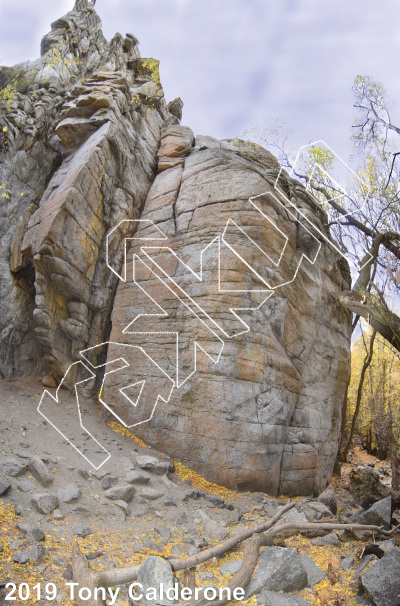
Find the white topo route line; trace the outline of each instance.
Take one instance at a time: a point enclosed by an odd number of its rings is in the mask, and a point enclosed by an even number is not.
[[[172,248],[162,245],[169,239],[158,226],[150,220],[130,220],[122,221],[108,233],[106,240],[107,266],[122,282],[127,282],[128,242],[137,242],[136,252],[132,256],[133,265],[132,284],[141,291],[158,310],[154,313],[138,313],[121,333],[143,338],[141,345],[107,342],[79,352],[86,363],[76,362],[70,366],[57,390],[55,397],[45,390],[37,410],[79,454],[97,470],[110,458],[110,454],[83,425],[77,386],[94,379],[98,370],[105,369],[99,397],[100,402],[125,427],[129,429],[150,421],[154,415],[159,401],[168,403],[174,391],[181,388],[197,371],[197,352],[202,351],[214,365],[220,361],[226,339],[230,339],[251,331],[250,327],[238,314],[259,310],[275,291],[293,282],[297,277],[304,260],[314,266],[321,250],[323,241],[354,265],[338,245],[309,218],[301,207],[290,200],[279,185],[282,167],[274,186],[275,192],[267,191],[249,199],[250,207],[257,212],[261,223],[267,223],[285,240],[276,262],[233,218],[229,218],[221,230],[221,235],[217,236],[200,251],[200,268],[198,273],[182,261]],[[265,257],[265,265],[279,268],[286,252],[289,238],[260,207],[264,196],[269,196],[275,205],[279,206],[297,222],[302,218],[302,226],[315,241],[314,254],[302,253],[291,276],[285,281],[274,285],[257,271],[239,252],[229,239],[232,234],[248,240],[252,249]],[[229,331],[221,320],[212,316],[201,303],[205,297],[194,299],[162,265],[162,258],[174,258],[185,275],[193,279],[193,283],[203,284],[207,282],[204,268],[211,253],[218,266],[218,288],[209,283],[211,294],[239,293],[248,294],[261,293],[258,303],[244,307],[229,307],[235,327]],[[149,292],[148,278],[142,281],[137,278],[138,269],[145,270],[159,290],[169,293],[176,302],[192,315],[216,346],[214,351],[207,350],[198,339],[193,342],[191,371],[182,372],[181,333],[175,330],[152,331],[135,329],[143,320],[168,321],[170,316],[163,306],[163,301],[157,300]],[[87,372],[88,376],[75,384],[76,409],[78,426],[85,432],[97,447],[97,457],[85,455],[83,451],[75,445],[68,428],[59,429],[48,410],[50,402],[59,406],[64,396],[59,390],[73,369]],[[225,285],[221,277],[221,254],[228,251],[244,264],[264,287],[258,288],[233,290]],[[175,365],[166,372],[146,350],[146,338],[152,335],[160,337],[170,335],[175,341]],[[113,238],[128,228],[136,235],[124,238],[122,273],[115,268],[112,257]],[[361,180],[322,140],[299,149],[292,171],[293,177],[306,149],[324,145],[357,179]],[[320,164],[316,163],[311,167],[311,175],[319,170],[330,179],[338,193],[335,197],[347,196],[346,192],[326,171]],[[91,362],[91,354],[106,347],[108,352],[107,363],[97,365]],[[127,380],[126,372],[130,369],[136,375],[140,375],[138,358],[152,370],[150,374],[148,370],[132,381]],[[112,383],[114,373],[121,373],[116,385]],[[127,392],[132,389],[136,392],[134,400]],[[150,231],[150,235],[142,235],[143,230]],[[369,192],[367,185],[363,183],[364,191]],[[156,384],[153,394],[151,381]],[[120,407],[115,411],[116,400]],[[154,261],[157,254],[161,261]],[[118,387],[122,381],[125,387]]]

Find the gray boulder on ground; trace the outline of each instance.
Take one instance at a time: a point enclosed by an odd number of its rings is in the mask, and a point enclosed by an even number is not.
[[[17,563],[21,564],[25,564],[29,562],[29,553],[26,551],[15,551],[12,555],[12,560]]]
[[[294,507],[285,513],[282,517],[279,522],[280,524],[289,523],[295,523],[293,524],[302,523],[307,523],[311,520],[311,516],[307,517],[304,511],[301,511],[298,507]],[[283,530],[280,534],[283,538],[287,538],[298,534],[298,530],[294,528],[290,528]],[[275,515],[279,508],[277,509],[269,510],[269,515]]]
[[[129,507],[127,503],[125,501],[121,500],[114,500],[113,502],[113,506],[114,505],[121,509],[127,517],[129,514]]]
[[[323,503],[335,516],[337,513],[337,502],[335,494],[333,487],[329,486],[319,495],[317,501]]]
[[[27,492],[31,492],[34,487],[33,483],[28,480],[24,481],[21,481],[18,485],[17,487],[19,491],[27,493]]]
[[[239,571],[243,563],[243,560],[238,560],[231,562],[227,562],[221,566],[220,571],[221,575],[232,575]]]
[[[296,506],[287,512],[283,515],[280,521],[280,523],[305,523],[309,521],[306,516],[304,512],[299,510]],[[296,529],[295,533],[296,535],[298,531]]]
[[[85,537],[90,535],[91,533],[92,535],[92,529],[83,525],[77,525],[74,529],[74,535],[76,536]]]
[[[32,505],[38,512],[46,515],[49,514],[57,508],[59,504],[58,499],[54,494],[45,493],[43,494],[37,494],[32,496],[31,503]]]
[[[308,575],[301,558],[295,548],[286,548],[275,546],[271,547],[265,547],[261,553],[258,567],[254,577],[246,587],[246,598],[259,593],[264,590],[290,592],[301,590],[308,586]]]
[[[58,497],[59,501],[65,503],[69,503],[80,498],[81,492],[79,487],[74,483],[72,483],[62,488],[58,492]]]
[[[361,575],[361,582],[364,589],[368,592],[375,602],[376,606],[397,606],[400,602],[400,550],[397,548],[392,548],[377,562],[371,568]]]
[[[374,554],[368,554],[362,558],[355,572],[355,577],[358,577],[364,569],[366,569],[369,564],[375,565],[375,563],[379,561],[379,558]]]
[[[326,518],[331,518],[335,517],[333,513],[324,503],[320,502],[310,501],[307,505],[306,509],[309,514],[313,520],[318,520]]]
[[[170,521],[179,526],[182,525],[186,524],[188,521],[187,515],[186,515],[185,511],[179,511],[174,513],[169,517]]]
[[[366,511],[362,510],[352,516],[351,521],[361,524],[367,524],[371,525],[382,526],[388,530],[390,527],[391,521],[392,499],[390,495],[388,497],[376,502]]]
[[[6,495],[11,488],[11,484],[7,482],[4,482],[0,481],[0,496],[2,496]]]
[[[390,539],[378,542],[377,545],[386,552],[394,547],[396,547],[395,538],[392,538]]]
[[[44,486],[46,486],[53,482],[54,479],[52,474],[48,470],[46,466],[40,458],[36,456],[30,458],[28,464],[29,470],[36,480]]]
[[[126,482],[130,484],[148,484],[150,480],[150,476],[144,473],[142,473],[138,471],[130,471],[126,476]]]
[[[105,477],[104,477],[101,482],[101,486],[103,490],[107,490],[116,485],[118,481],[118,477],[109,475]]]
[[[27,535],[32,538],[36,541],[41,541],[45,540],[45,534],[43,530],[34,526],[17,524],[16,527],[19,531]]]
[[[129,502],[135,493],[135,489],[132,485],[128,484],[126,485],[118,485],[113,487],[109,489],[104,493],[105,497],[111,500],[115,500]]]
[[[169,470],[170,463],[167,461],[160,461],[156,458],[151,456],[146,455],[142,455],[137,457],[136,461],[140,468],[157,474],[162,475],[166,474]]]
[[[182,557],[188,554],[189,548],[189,546],[184,544],[174,544],[171,549],[171,556],[178,557]]]
[[[161,525],[160,526],[156,526],[154,527],[154,531],[161,537],[164,539],[168,540],[169,539],[171,535],[171,531],[170,530],[167,526]]]
[[[313,539],[311,539],[311,543],[314,545],[319,546],[324,546],[329,545],[336,546],[340,546],[340,542],[336,533],[332,532],[324,536]]]
[[[10,459],[2,463],[1,468],[4,473],[9,476],[14,477],[18,477],[25,473],[27,469],[27,464],[19,461]]]
[[[161,603],[166,606],[172,606],[173,602],[165,598],[165,592],[174,586],[174,579],[171,566],[167,561],[160,557],[156,556],[151,556],[145,560],[139,569],[137,582],[143,586],[143,592],[145,595],[147,588],[154,588],[159,591],[161,583],[163,584],[164,592],[164,596],[163,600],[159,599],[155,600],[149,600],[143,599],[146,606],[154,606]]]
[[[344,570],[348,570],[350,568],[354,565],[354,558],[350,557],[347,557],[343,559],[340,565],[340,568]]]
[[[307,587],[312,587],[320,582],[326,578],[326,574],[313,560],[313,559],[306,555],[300,555],[301,561],[307,573],[308,581]]]
[[[208,540],[222,540],[228,536],[229,532],[227,529],[218,522],[212,519],[200,508],[197,513],[202,521],[205,535]]]
[[[46,549],[43,545],[37,544],[31,546],[28,551],[29,560],[38,564],[42,563],[47,554],[47,550]]]
[[[156,500],[164,496],[164,493],[156,489],[152,488],[146,488],[148,487],[144,488],[143,488],[140,494],[143,499],[150,500]]]

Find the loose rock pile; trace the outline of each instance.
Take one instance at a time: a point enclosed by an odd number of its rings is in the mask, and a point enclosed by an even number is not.
[[[10,423],[2,416],[2,432],[5,437],[4,452],[0,457],[0,486],[3,506],[11,506],[14,512],[2,533],[0,559],[7,579],[23,579],[27,571],[62,587],[64,582],[72,579],[72,542],[77,540],[95,569],[100,570],[142,562],[149,582],[157,583],[157,567],[147,563],[149,558],[162,558],[164,571],[169,559],[194,555],[215,544],[254,526],[276,514],[285,502],[262,493],[242,494],[216,489],[211,492],[192,486],[177,473],[173,461],[148,448],[144,448],[128,437],[117,434],[99,417],[97,428],[114,454],[105,468],[97,472],[81,465],[79,454],[70,455],[69,445],[54,440],[54,451],[46,455],[42,453],[42,421],[36,417],[33,396],[37,387],[32,381],[17,394],[18,406]],[[377,606],[393,606],[384,592],[392,599],[398,589],[399,551],[394,539],[376,540],[366,548],[357,533],[319,531],[305,534],[306,539],[300,539],[296,529],[279,535],[281,544],[264,548],[254,577],[246,588],[246,603],[294,605],[308,603],[314,606],[316,597],[326,584],[330,592],[345,590],[362,596],[366,589]],[[364,509],[357,503],[350,491],[339,498],[331,486],[316,499],[305,498],[285,514],[281,522],[331,522],[350,523],[360,519],[389,528],[398,513],[391,496],[383,498]],[[242,568],[244,552],[239,549],[208,564],[197,566],[196,577],[198,586],[221,586]],[[335,584],[331,585],[327,559],[334,563]],[[23,422],[27,428],[19,445],[16,438]],[[127,588],[122,587],[122,594],[127,600]],[[10,381],[10,388],[15,395],[15,385]]]

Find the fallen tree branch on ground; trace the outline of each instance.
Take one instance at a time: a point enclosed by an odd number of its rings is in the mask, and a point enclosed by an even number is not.
[[[323,523],[293,523],[289,522],[273,526],[270,530],[265,532],[260,535],[253,536],[250,542],[246,545],[241,568],[232,578],[227,585],[232,595],[234,590],[238,588],[245,588],[251,579],[258,563],[259,553],[260,548],[264,546],[271,546],[278,534],[286,530],[312,530],[316,528],[323,530],[360,530],[364,532],[368,531],[386,536],[390,536],[399,530],[399,526],[391,530],[385,530],[384,528],[373,525],[349,524]],[[189,602],[181,602],[176,606],[224,606],[232,600],[226,598],[211,602],[202,597],[202,599]]]
[[[257,565],[259,556],[259,551],[262,546],[271,545],[278,534],[286,530],[308,531],[317,529],[326,531],[339,530],[370,532],[386,536],[390,536],[399,530],[400,526],[390,530],[374,525],[330,523],[321,522],[299,523],[288,522],[277,524],[280,518],[296,504],[288,503],[287,505],[279,509],[273,518],[253,528],[242,532],[218,544],[191,556],[168,560],[174,572],[193,568],[215,557],[221,556],[244,541],[251,539],[245,546],[243,563],[239,571],[233,576],[228,585],[232,592],[237,588],[246,586],[250,580]],[[75,543],[73,551],[73,579],[80,587],[99,588],[106,588],[113,587],[134,582],[137,578],[140,566],[133,566],[121,569],[104,571],[97,573],[91,570],[88,562]],[[212,603],[208,600],[202,599],[189,602],[182,602],[177,606],[206,606],[224,606],[229,600],[222,599]],[[78,602],[78,606],[103,606],[103,601],[94,598],[90,601]]]
[[[80,551],[76,543],[73,549],[73,559],[72,563],[73,573],[73,581],[78,583],[78,593],[80,587],[99,588],[106,588],[134,582],[137,578],[140,566],[135,566],[114,570],[103,571],[99,573],[91,570],[86,557]],[[296,505],[290,502],[284,506],[280,508],[273,518],[253,528],[242,532],[217,545],[193,555],[177,559],[169,560],[171,566],[174,571],[189,569],[225,553],[255,534],[259,534],[269,529],[288,511]],[[103,602],[93,597],[91,600],[83,602],[77,601],[78,606],[103,606]]]
[[[169,560],[173,570],[178,571],[193,567],[219,556],[234,548],[238,544],[251,537],[252,535],[262,533],[270,528],[289,510],[295,506],[295,503],[288,503],[287,505],[279,509],[276,515],[267,521],[255,527],[242,532],[228,539],[223,542],[191,556]],[[96,586],[101,587],[111,587],[132,582],[136,580],[139,566],[135,566],[123,569],[111,570],[99,573],[96,578]]]

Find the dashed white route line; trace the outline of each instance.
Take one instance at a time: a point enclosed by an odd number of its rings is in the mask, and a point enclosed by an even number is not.
[[[39,404],[36,411],[64,438],[94,469],[98,470],[108,461],[111,456],[110,452],[91,434],[83,424],[77,386],[95,378],[95,374],[86,365],[81,362],[76,362],[70,365],[56,391],[56,396],[54,397],[48,390],[44,390]],[[56,404],[60,404],[59,392],[63,384],[71,369],[78,365],[84,367],[90,375],[89,377],[75,383],[74,387],[77,406],[80,426],[104,452],[108,455],[102,463],[98,466],[94,465],[86,455],[80,450],[75,445],[41,410],[42,405],[44,400],[48,395]]]
[[[195,272],[179,258],[173,250],[167,247],[141,247],[141,251],[150,262],[174,285],[174,289],[162,279],[152,270],[153,275],[159,279],[208,329],[215,336],[221,340],[217,333],[215,333],[213,329],[208,326],[200,316],[202,314],[228,339],[232,338],[217,321],[208,314],[199,303],[195,300],[177,282],[147,253],[153,250],[167,252],[177,258],[178,260],[195,278],[199,282],[203,283],[202,276],[202,256],[206,249],[203,249],[201,256],[201,265],[200,276]],[[269,289],[258,289],[235,291],[231,292],[245,292],[251,293],[258,292],[267,293],[265,298],[257,307],[241,308],[228,308],[232,313],[244,327],[243,331],[235,333],[235,337],[250,331],[250,327],[243,319],[239,317],[236,311],[255,310],[259,309],[272,295],[271,288]],[[219,288],[219,292],[229,292],[220,290],[220,237],[218,236],[212,243],[218,242],[219,253],[218,258]],[[193,306],[197,308],[197,313],[177,294],[176,290],[180,291],[183,297],[190,301]],[[237,254],[249,268],[258,276],[257,272]],[[264,279],[260,278],[264,283],[268,286]]]
[[[121,281],[126,282],[127,256],[127,243],[132,240],[153,241],[166,241],[168,238],[156,224],[150,220],[139,219],[137,220],[132,220],[128,219],[122,221],[107,234],[106,243],[106,261],[109,268]],[[159,234],[159,237],[149,236],[140,236],[138,237],[134,235],[124,239],[124,252],[123,275],[120,274],[112,267],[109,256],[109,244],[110,238],[114,232],[118,230],[122,225],[128,223],[135,223],[139,225],[145,225],[149,227],[154,227]]]
[[[313,258],[307,254],[303,252],[300,258],[296,268],[292,279],[278,285],[274,287],[273,286],[269,287],[274,291],[287,285],[293,283],[297,276],[304,259],[306,259],[311,265],[315,265],[317,259],[322,247],[322,244],[316,238],[308,228],[303,225],[302,226],[310,235],[314,239],[318,245],[317,250]],[[286,212],[291,215],[294,219],[296,218],[282,202],[275,196],[269,191],[253,197],[249,201],[252,206],[256,209],[264,216],[266,216],[254,201],[266,195],[270,196],[278,203],[283,207]]]
[[[143,255],[183,294],[200,313],[205,315],[212,324],[228,339],[250,332],[250,326],[235,312],[246,311],[257,311],[272,296],[275,290],[293,282],[296,278],[301,265],[305,259],[314,265],[322,246],[308,228],[302,226],[318,244],[318,249],[313,259],[305,253],[302,254],[292,279],[274,287],[258,273],[226,240],[226,230],[233,224],[260,252],[266,256],[277,269],[281,262],[288,243],[288,237],[253,201],[266,194],[261,194],[248,200],[252,206],[266,221],[270,223],[277,232],[286,239],[278,261],[274,261],[233,219],[229,217],[221,238],[219,235],[207,245],[200,253],[200,268],[197,274],[191,267],[184,263],[170,247],[160,247],[142,246],[140,249]],[[208,248],[216,243],[218,248],[218,289],[220,293],[238,292],[247,293],[261,292],[267,294],[258,306],[234,308],[228,309],[243,326],[243,331],[229,335],[220,324],[207,313],[199,303],[195,300],[178,284],[176,280],[167,273],[148,253],[151,251],[166,252],[174,257],[199,283],[203,283],[203,271],[204,267],[203,258]],[[235,254],[245,266],[249,268],[266,287],[266,289],[223,289],[221,278],[221,242]],[[272,197],[287,211],[286,207],[274,196]],[[147,267],[153,274],[158,277],[152,269]],[[174,292],[175,296],[180,297]]]
[[[168,375],[146,352],[142,347],[128,344],[113,342],[105,342],[97,346],[81,351],[80,354],[84,359],[96,369],[105,367],[116,362],[122,362],[124,365],[104,373],[99,400],[117,419],[123,426],[129,429],[150,421],[153,418],[159,399],[168,404],[176,383]],[[102,395],[104,392],[104,386],[108,375],[122,370],[131,366],[129,362],[122,356],[109,360],[105,363],[94,366],[89,361],[86,354],[94,350],[109,345],[113,345],[132,348],[140,350],[161,372],[172,384],[168,395],[167,400],[159,394],[158,395],[149,418],[143,421],[129,425],[105,402]],[[139,402],[140,396],[143,390],[146,380],[142,380],[123,387],[118,390],[130,403],[135,409]],[[132,401],[124,391],[140,383],[142,383],[140,393],[136,401]]]
[[[138,314],[123,331],[124,334],[149,335],[174,335],[176,339],[176,360],[175,379],[166,373],[141,346],[107,342],[80,352],[81,355],[95,370],[116,362],[122,362],[123,366],[105,373],[102,384],[102,394],[107,376],[131,366],[124,357],[118,357],[96,366],[92,365],[85,355],[105,345],[113,345],[138,348],[171,382],[171,388],[167,398],[158,395],[149,419],[129,425],[100,397],[101,403],[128,429],[152,420],[159,400],[168,403],[175,387],[180,388],[195,374],[197,367],[197,349],[202,350],[214,363],[218,363],[225,345],[224,340],[199,316],[203,315],[228,339],[250,332],[250,326],[240,318],[237,312],[256,311],[280,288],[293,282],[296,278],[304,259],[314,266],[320,252],[322,244],[313,233],[315,232],[351,264],[355,266],[338,245],[307,217],[302,208],[293,203],[278,186],[283,169],[282,167],[274,185],[276,195],[268,191],[250,198],[249,202],[253,208],[282,235],[285,241],[278,261],[274,261],[232,218],[228,219],[222,235],[215,238],[200,252],[200,270],[198,274],[192,268],[182,261],[171,248],[160,246],[141,246],[140,251],[143,257],[133,254],[133,282],[159,309],[160,313]],[[165,317],[169,315],[157,301],[136,281],[135,268],[137,262],[143,263],[147,270],[169,290],[208,330],[222,345],[217,357],[213,357],[198,342],[194,341],[194,371],[181,382],[179,375],[179,331],[140,332],[130,330],[138,319],[145,316]],[[203,258],[209,247],[216,244],[218,249],[218,293],[238,292],[247,293],[265,293],[265,298],[257,307],[229,308],[229,310],[244,327],[243,331],[230,336],[170,275],[148,254],[152,251],[166,252],[174,256],[197,281],[203,283]],[[271,264],[278,268],[281,262],[288,243],[288,238],[257,204],[257,200],[266,195],[272,196],[276,202],[297,221],[299,214],[310,227],[310,230],[302,223],[303,227],[318,244],[316,252],[313,256],[303,253],[291,279],[273,287],[249,264],[227,240],[227,231],[232,225],[244,235],[261,254],[265,255]],[[152,220],[124,220],[108,233],[106,240],[106,259],[108,267],[124,283],[127,279],[127,241],[138,240],[144,242],[167,241],[168,237]],[[224,289],[221,279],[221,243],[233,252],[257,277],[267,287],[264,289],[252,289],[232,290]],[[110,238],[124,223],[135,223],[139,226],[150,227],[156,231],[154,236],[134,236],[124,239],[124,257],[122,275],[113,268],[110,258]],[[118,391],[128,400],[133,407],[137,408],[146,380],[142,380],[122,388]],[[369,194],[369,188],[351,168],[321,140],[300,148],[292,169],[293,175],[305,149],[322,144],[361,182]],[[333,197],[349,196],[346,192],[327,172],[317,161],[312,168],[313,173],[318,169],[329,177],[339,193]],[[37,411],[44,416],[40,409],[41,404],[46,394],[58,403],[58,392],[68,373],[75,364],[82,364],[94,379],[95,374],[80,361],[70,366],[57,390],[56,399],[45,389]],[[93,466],[91,462],[50,420],[45,419]],[[135,402],[124,391],[141,385]],[[82,422],[78,394],[76,386],[90,379],[85,379],[75,385],[75,390],[81,427],[87,431]],[[107,460],[112,456],[91,434],[87,432],[108,455]],[[367,200],[366,196],[363,207],[343,216],[351,216],[362,210]],[[309,194],[319,203],[308,186]],[[161,274],[161,278],[154,270],[154,266]],[[197,311],[185,302],[189,301]]]
[[[202,350],[213,363],[218,363],[222,354],[224,347],[224,342],[217,333],[214,332],[191,308],[187,303],[180,298],[174,289],[173,289],[161,279],[145,261],[136,254],[133,257],[133,282],[161,311],[161,313],[138,314],[122,331],[124,334],[147,335],[175,335],[176,339],[176,355],[175,384],[178,389],[197,371],[197,349]],[[220,343],[220,350],[216,358],[215,358],[208,352],[196,341],[194,341],[194,370],[183,382],[179,378],[179,331],[133,331],[129,329],[136,323],[136,321],[143,316],[168,317],[169,315],[161,306],[136,280],[136,262],[142,263],[151,274],[167,288],[172,294],[178,300],[205,326]],[[151,262],[158,266],[141,248],[141,250]],[[179,259],[172,249],[161,249],[167,250],[173,254]],[[189,268],[192,274],[196,277],[198,275]]]
[[[319,235],[343,257],[344,257],[351,266],[359,272],[371,261],[372,255],[364,249],[364,253],[370,257],[362,266],[358,267],[341,248],[312,222],[304,213],[300,207],[295,205],[285,194],[279,186],[279,180],[282,173],[285,169],[281,167],[274,186],[279,195],[283,197],[286,203],[284,206],[287,210],[287,205],[293,208],[311,225],[313,229],[317,231]],[[346,213],[342,218],[350,217],[362,211],[366,204],[370,193],[370,188],[366,182],[350,168],[346,162],[339,156],[322,140],[318,140],[311,144],[301,147],[298,152],[294,163],[289,173],[294,178],[296,178],[296,167],[302,158],[303,150],[319,146],[325,146],[340,162],[363,186],[367,193],[365,197],[362,206],[358,209],[352,212]],[[331,198],[344,196],[350,199],[350,196],[342,186],[338,184],[326,170],[316,161],[312,168],[312,175],[317,168],[329,177],[329,178],[343,193]],[[309,183],[306,189],[320,207],[320,202],[312,193]]]

